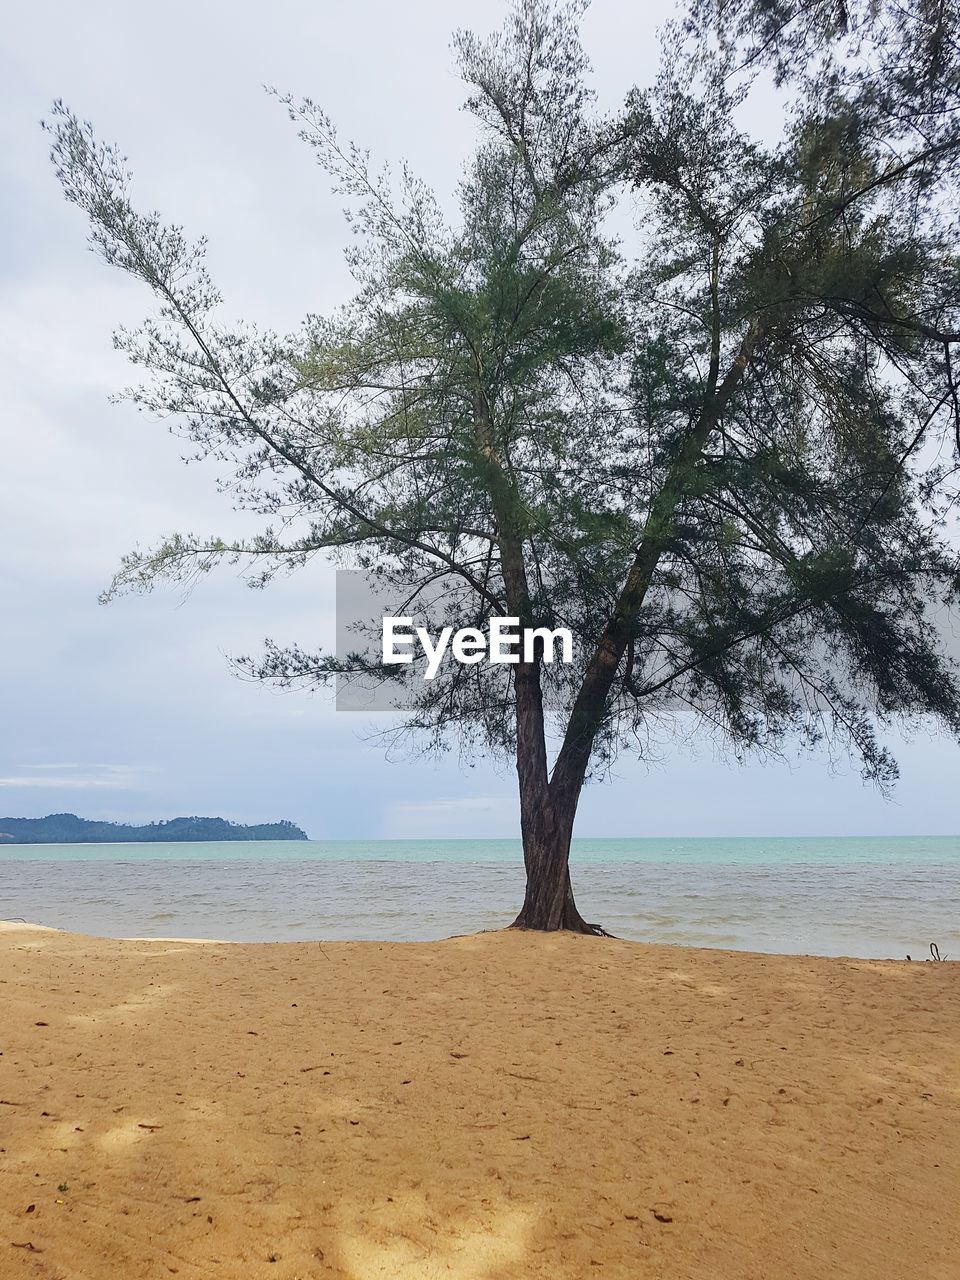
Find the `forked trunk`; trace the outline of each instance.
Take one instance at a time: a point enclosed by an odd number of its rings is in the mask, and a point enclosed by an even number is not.
[[[520,797],[521,825],[527,881],[523,907],[513,927],[547,931],[565,930],[602,935],[603,930],[584,921],[576,908],[569,876],[568,860],[573,821],[589,755],[589,744],[553,783],[548,776],[543,699],[540,675],[541,652],[534,657],[520,657],[513,671],[516,714],[516,759]],[[512,478],[506,475],[498,455],[488,404],[479,391],[474,402],[478,447],[486,469],[491,501],[497,520],[501,567],[509,609],[524,629],[534,622],[525,562],[523,534],[517,518],[524,513]],[[604,694],[592,694],[593,701],[602,709]],[[596,714],[588,736],[591,743],[599,718]]]
[[[606,936],[603,929],[584,920],[576,906],[569,873],[569,854],[575,804],[563,806],[566,811],[558,813],[556,805],[544,796],[536,812],[522,814],[526,889],[522,909],[513,924],[515,928],[546,931],[566,930],[598,936]]]

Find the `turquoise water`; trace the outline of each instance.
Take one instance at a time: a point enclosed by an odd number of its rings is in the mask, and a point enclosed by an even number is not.
[[[431,939],[509,925],[523,898],[523,868],[518,840],[405,840],[0,846],[0,918],[25,920],[86,933],[109,936],[199,937],[252,941],[359,938],[394,940]],[[644,941],[759,951],[884,957],[925,956],[932,941],[951,958],[960,958],[960,837],[796,838],[577,840],[571,868],[582,914],[620,936]]]
[[[572,855],[575,864],[622,862],[672,862],[694,864],[758,865],[795,863],[817,865],[844,863],[916,864],[960,863],[960,836],[927,837],[784,837],[576,839]],[[240,841],[210,842],[13,845],[0,844],[0,863],[12,860],[96,861],[145,860],[238,861],[313,860],[427,862],[515,862],[522,857],[520,840],[422,840]]]

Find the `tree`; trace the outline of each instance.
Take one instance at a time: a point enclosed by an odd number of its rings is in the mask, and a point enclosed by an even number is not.
[[[150,552],[127,556],[109,593],[191,575],[225,559],[248,564],[255,584],[326,554],[414,593],[433,583],[461,622],[508,614],[527,626],[565,624],[578,638],[574,665],[454,666],[413,688],[407,725],[439,745],[452,734],[516,756],[527,889],[517,926],[588,931],[570,889],[569,848],[581,786],[626,744],[644,751],[664,732],[712,731],[736,751],[775,752],[789,738],[854,750],[867,777],[890,786],[897,771],[877,732],[892,720],[928,717],[960,733],[960,682],[939,626],[960,592],[952,525],[960,422],[953,352],[960,335],[955,173],[958,150],[955,10],[941,5],[872,5],[851,36],[841,10],[756,0],[696,0],[685,23],[666,27],[659,79],[610,118],[596,112],[577,31],[582,6],[519,0],[502,32],[485,41],[461,32],[455,46],[480,137],[461,187],[457,225],[446,224],[435,197],[405,168],[396,192],[313,102],[284,104],[353,210],[355,301],[288,338],[224,327],[199,243],[132,206],[124,159],[59,103],[52,119],[54,160],[67,197],[89,214],[94,249],[155,291],[160,316],[117,341],[152,377],[133,399],[181,424],[201,453],[229,462],[237,502],[265,516],[264,532],[247,544],[175,535]],[[245,669],[285,683],[326,681],[343,668],[333,657],[269,645]],[[744,131],[753,92],[783,111],[782,137],[768,146]],[[626,202],[640,207],[639,248],[631,258],[610,234],[611,216]],[[913,74],[886,75],[916,48],[928,52]]]

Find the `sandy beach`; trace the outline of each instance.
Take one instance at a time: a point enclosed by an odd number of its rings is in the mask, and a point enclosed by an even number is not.
[[[955,1280],[960,1264],[960,965],[803,958],[652,946],[582,937],[494,933],[434,943],[234,944],[104,940],[13,925],[0,934],[0,1275],[51,1280],[137,1280],[141,1277],[309,1278],[454,1277],[463,1280],[606,1277],[628,1280],[820,1280],[824,1277]]]

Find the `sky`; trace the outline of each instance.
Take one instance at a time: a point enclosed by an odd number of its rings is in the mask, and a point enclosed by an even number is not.
[[[209,239],[209,264],[229,314],[290,331],[307,312],[326,312],[350,295],[342,251],[348,237],[337,198],[265,85],[316,99],[347,135],[384,160],[405,160],[449,202],[474,133],[448,44],[455,27],[496,27],[504,6],[451,0],[255,5],[244,0],[140,6],[97,0],[73,7],[44,0],[7,13],[0,80],[0,817],[71,811],[93,818],[135,822],[197,813],[253,823],[288,817],[315,838],[505,837],[517,834],[515,783],[510,762],[387,757],[361,716],[335,711],[331,694],[277,691],[232,675],[227,655],[255,651],[263,638],[330,646],[334,635],[334,570],[318,563],[262,592],[251,591],[230,569],[211,576],[186,598],[175,586],[101,606],[97,600],[125,552],[175,531],[231,534],[242,526],[215,485],[215,466],[181,462],[182,442],[128,404],[110,402],[133,376],[110,342],[117,324],[135,325],[151,308],[142,290],[86,252],[84,218],[60,196],[39,123],[59,97],[129,155],[138,203]],[[926,732],[910,742],[891,736],[903,776],[892,801],[862,783],[855,766],[835,768],[824,756],[738,765],[719,760],[708,741],[670,744],[653,765],[622,756],[610,781],[587,787],[576,832],[585,836],[956,834],[960,747]],[[633,84],[648,84],[656,65],[655,29],[669,7],[596,0],[582,24],[601,104],[613,108]]]

